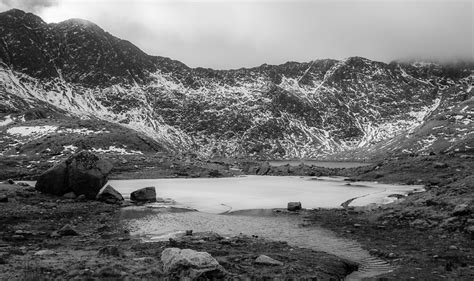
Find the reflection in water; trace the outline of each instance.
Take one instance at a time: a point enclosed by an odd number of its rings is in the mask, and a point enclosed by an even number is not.
[[[212,231],[225,236],[232,236],[240,234],[253,235],[277,241],[286,241],[291,245],[330,253],[357,262],[361,265],[359,271],[352,274],[349,279],[358,279],[364,277],[374,276],[391,270],[390,266],[383,261],[370,256],[368,252],[362,249],[358,243],[337,237],[330,231],[315,226],[307,227],[300,227],[304,220],[298,215],[284,214],[276,215],[270,210],[249,213],[244,211],[229,215],[224,215],[196,212],[177,212],[171,209],[144,210],[140,211],[136,210],[123,210],[124,220],[130,229],[132,235],[137,235],[148,241],[166,240],[175,235],[184,233],[188,229],[198,232]]]

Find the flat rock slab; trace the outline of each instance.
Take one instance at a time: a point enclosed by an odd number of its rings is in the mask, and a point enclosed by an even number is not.
[[[283,265],[283,263],[279,261],[269,257],[265,255],[260,255],[260,256],[256,258],[254,262],[257,264],[267,265],[274,266],[279,266]]]

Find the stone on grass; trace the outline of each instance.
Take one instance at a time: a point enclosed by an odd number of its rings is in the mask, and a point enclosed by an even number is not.
[[[48,170],[44,173],[40,175],[36,184],[36,189],[44,193],[46,193],[60,196],[73,191],[76,195],[84,195],[90,199],[94,199],[99,191],[107,181],[108,175],[112,169],[112,164],[108,161],[100,158],[91,152],[87,151],[80,151],[69,158]]]
[[[68,224],[64,226],[59,230],[56,232],[61,236],[78,236],[79,234],[73,227]]]
[[[301,202],[289,202],[287,208],[290,211],[294,211],[301,210],[302,208]]]
[[[130,198],[132,201],[141,202],[155,202],[156,200],[156,192],[155,187],[146,187],[135,191],[131,193]]]
[[[449,166],[445,163],[440,162],[436,162],[433,164],[434,168],[440,169],[445,168],[446,168]]]
[[[75,199],[77,197],[75,193],[73,192],[69,192],[65,194],[64,193],[63,197],[69,199]]]
[[[221,265],[207,252],[198,252],[190,249],[166,248],[161,255],[161,259],[163,266],[164,273],[179,278],[189,278],[193,280],[198,278],[215,279],[223,278],[225,275],[225,271]]]
[[[109,246],[102,247],[98,252],[98,256],[108,256],[121,257],[119,258],[125,257],[125,255],[123,251],[121,249],[114,245],[107,245]]]
[[[267,265],[272,266],[279,266],[283,265],[283,263],[279,261],[269,257],[265,255],[260,255],[260,256],[256,258],[254,262],[257,264]]]
[[[256,172],[257,175],[267,175],[271,169],[271,167],[269,163],[270,162],[265,162],[261,164],[258,168]]]
[[[0,264],[7,264],[8,262],[9,257],[9,253],[5,252],[0,252]]]
[[[105,266],[100,268],[95,271],[94,275],[99,277],[99,279],[112,280],[123,280],[123,276],[127,275],[126,274],[125,272],[121,270],[119,265],[113,265],[111,266]]]
[[[123,196],[116,190],[110,185],[105,185],[99,192],[96,197],[97,200],[102,201],[108,203],[114,204],[124,200]]]
[[[55,254],[55,252],[51,250],[42,250],[35,252],[34,255],[37,256],[53,255]]]
[[[458,204],[460,205],[456,205],[452,212],[453,217],[454,216],[458,216],[469,215],[471,212],[471,210],[468,204]]]

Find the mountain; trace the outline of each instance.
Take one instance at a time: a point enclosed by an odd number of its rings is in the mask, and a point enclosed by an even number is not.
[[[163,151],[185,153],[190,152],[206,157],[318,158],[331,159],[364,159],[375,158],[386,153],[424,153],[473,152],[473,123],[472,64],[444,64],[393,62],[388,64],[354,56],[344,60],[316,60],[304,63],[290,62],[280,65],[262,65],[258,67],[232,70],[216,70],[201,68],[191,68],[180,62],[167,58],[147,55],[131,43],[113,36],[91,22],[75,19],[49,25],[35,15],[18,10],[11,10],[0,14],[0,96],[3,102],[0,106],[1,153],[8,155],[31,152],[31,144],[41,138],[57,139],[59,131],[64,136],[76,133],[59,144],[59,150],[72,144],[99,150],[110,149],[109,140],[114,140],[114,149],[139,152]],[[84,143],[82,135],[66,129],[88,130],[87,138],[94,138]],[[31,130],[38,134],[15,133]],[[136,136],[132,140],[123,135]]]

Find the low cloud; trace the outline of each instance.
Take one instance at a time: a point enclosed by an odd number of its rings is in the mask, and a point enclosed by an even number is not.
[[[10,9],[15,8],[31,12],[37,13],[41,11],[42,9],[54,6],[58,4],[58,0],[4,0],[0,0],[0,8],[3,9]]]
[[[443,60],[458,59],[473,59],[473,0],[419,0],[415,1],[397,0],[190,0],[28,0],[0,0],[0,12],[6,9],[1,6],[15,7],[36,13],[48,23],[61,21],[71,18],[82,18],[94,22],[113,35],[128,40],[149,54],[170,57],[181,61],[193,67],[199,66],[224,69],[256,66],[264,63],[277,64],[289,61],[308,61],[320,58],[342,59],[351,56],[360,56],[387,62],[395,59],[412,58],[429,58]]]

